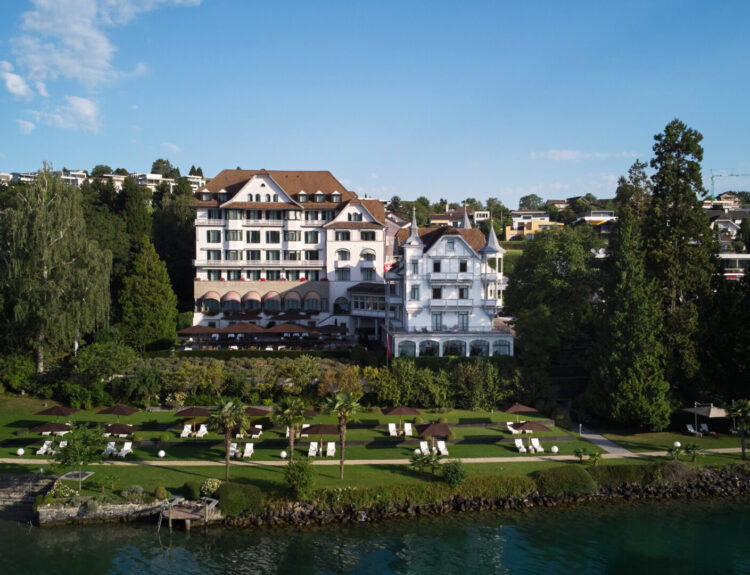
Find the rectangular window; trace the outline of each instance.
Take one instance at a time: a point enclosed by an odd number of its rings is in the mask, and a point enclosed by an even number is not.
[[[262,211],[260,210],[247,210],[246,213],[246,219],[251,220],[260,220],[262,217]]]
[[[335,276],[337,281],[349,281],[350,279],[350,269],[348,268],[345,268],[341,269],[337,269],[335,273],[337,275]]]
[[[227,279],[230,281],[239,281],[241,278],[241,270],[228,270],[227,273]]]
[[[308,231],[306,232],[305,233],[305,243],[310,244],[314,244],[318,243],[319,239],[319,232],[315,231]]]
[[[304,252],[305,256],[305,260],[310,261],[318,261],[319,259],[319,251],[317,250],[307,250]]]
[[[335,240],[338,241],[349,241],[350,239],[350,232],[348,231],[336,231],[335,234]]]
[[[266,250],[266,260],[269,261],[280,261],[280,251],[278,250]]]
[[[416,260],[411,262],[412,274],[417,275],[418,275],[419,271],[419,262]]]
[[[298,197],[298,202],[301,203],[307,203],[308,199],[306,194],[299,194]]]
[[[325,221],[330,221],[332,220],[334,216],[334,212],[331,210],[325,210],[321,212],[321,218]]]
[[[463,273],[467,272],[468,266],[468,262],[464,260],[463,260],[459,262],[459,272]]]
[[[458,329],[461,331],[468,331],[469,323],[469,316],[468,312],[458,312]]]
[[[439,288],[433,288],[432,291],[432,299],[442,299],[442,288],[438,287]]]
[[[460,287],[459,290],[459,299],[469,299],[469,288],[467,287]]]
[[[448,251],[454,251],[455,249],[455,240],[453,239],[448,239],[447,242],[447,247]]]
[[[356,222],[362,221],[362,214],[360,213],[348,213],[347,216],[348,221],[358,221]]]
[[[246,231],[246,242],[249,243],[260,243],[260,231],[258,230],[254,230],[250,231]]]
[[[239,250],[225,250],[225,259],[229,261],[236,261],[241,259],[241,251]]]
[[[433,261],[433,272],[440,272],[441,270],[441,261],[439,260],[435,260],[437,261]]]
[[[206,239],[207,243],[221,243],[221,230],[207,230],[207,234]]]
[[[269,220],[283,220],[283,214],[281,210],[267,210],[266,213],[266,219]]]
[[[280,243],[280,232],[278,231],[266,231],[266,243],[272,244],[273,243]]]
[[[221,270],[208,270],[207,275],[209,281],[217,281],[221,280],[222,276],[222,274]]]
[[[309,281],[319,281],[320,277],[320,273],[319,270],[307,270],[305,273],[305,278]]]
[[[254,281],[258,281],[261,279],[261,275],[260,270],[247,270],[246,273],[246,278],[249,280]]]
[[[300,261],[301,259],[301,255],[299,251],[284,251],[284,260],[287,261]]]
[[[241,230],[225,230],[225,241],[242,241],[242,234]]]
[[[226,218],[228,220],[239,220],[243,219],[244,211],[242,210],[232,209],[228,209],[230,210],[225,210]]]
[[[432,322],[432,331],[442,331],[442,312],[432,312],[431,316]]]
[[[284,234],[284,241],[300,241],[301,237],[301,233],[298,231],[285,231]]]
[[[373,231],[363,231],[361,232],[360,233],[360,237],[362,241],[375,241],[376,237],[375,236],[375,232]]]
[[[270,281],[275,281],[280,279],[281,275],[280,270],[266,270],[265,275],[266,275],[266,279]]]
[[[298,270],[287,270],[286,272],[286,276],[288,280],[293,281],[298,281],[300,278],[300,271]]]
[[[246,260],[251,261],[260,261],[261,257],[261,251],[259,250],[246,250]]]
[[[320,219],[319,212],[315,210],[311,210],[309,211],[305,211],[305,220],[308,221],[315,221]]]
[[[220,261],[221,259],[221,250],[207,250],[206,253],[207,258],[205,258],[209,261]]]
[[[410,292],[410,300],[413,300],[418,301],[420,298],[420,286],[416,285],[415,285],[411,287]]]
[[[362,280],[365,281],[373,281],[375,280],[375,276],[374,269],[363,269],[362,272]]]
[[[208,209],[208,219],[212,220],[223,219],[222,216],[222,210],[220,209]]]

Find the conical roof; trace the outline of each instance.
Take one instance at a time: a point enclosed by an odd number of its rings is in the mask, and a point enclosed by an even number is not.
[[[487,240],[486,244],[480,251],[480,253],[489,255],[494,254],[502,254],[506,251],[500,246],[495,232],[491,217],[489,221],[490,225],[490,229],[487,236]]]
[[[419,236],[417,223],[416,218],[416,212],[414,208],[413,209],[412,220],[409,237],[404,241],[404,245],[412,245],[416,246],[419,245],[423,245],[423,242]]]
[[[463,217],[462,228],[467,229],[471,229],[471,224],[468,213],[468,209],[464,203],[464,210]]]

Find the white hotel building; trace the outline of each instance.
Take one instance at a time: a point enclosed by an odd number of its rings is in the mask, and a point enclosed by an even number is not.
[[[361,200],[327,171],[224,170],[194,194],[196,248],[194,292],[195,304],[194,324],[220,328],[239,322],[253,323],[262,327],[271,327],[279,323],[292,322],[311,327],[326,326],[346,326],[348,335],[380,335],[378,318],[356,314],[351,303],[384,283],[386,218],[383,204],[377,200]]]

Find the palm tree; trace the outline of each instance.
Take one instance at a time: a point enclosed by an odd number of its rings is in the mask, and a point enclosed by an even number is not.
[[[230,448],[233,429],[237,429],[239,433],[244,432],[248,426],[248,419],[245,413],[243,406],[230,400],[220,405],[220,409],[209,416],[207,423],[209,429],[225,434],[226,466],[226,481],[229,481],[230,457]]]
[[[347,391],[342,391],[329,399],[326,406],[326,410],[338,417],[341,444],[340,455],[340,479],[343,480],[344,476],[345,446],[346,432],[346,427],[348,418],[359,411],[360,405],[356,397]]]
[[[273,418],[275,425],[289,428],[289,462],[293,463],[294,443],[297,425],[301,424],[305,418],[305,406],[302,400],[297,397],[287,395],[281,399],[276,407]]]
[[[739,426],[742,454],[742,459],[746,460],[746,455],[745,434],[746,428],[750,427],[750,400],[746,399],[736,401],[732,407],[728,411],[728,416],[733,417]]]

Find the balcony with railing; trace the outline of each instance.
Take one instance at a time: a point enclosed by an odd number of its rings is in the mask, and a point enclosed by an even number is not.
[[[308,269],[315,268],[323,268],[325,263],[323,260],[193,260],[193,266],[203,268],[216,268],[239,267],[258,268],[256,267],[267,268],[278,268],[282,267],[289,268],[304,268]]]
[[[250,220],[246,219],[241,221],[244,227],[283,227],[285,220],[278,220],[256,219],[252,219]]]
[[[195,226],[223,226],[226,220],[222,219],[202,218],[195,220]]]
[[[431,272],[429,278],[430,284],[471,284],[474,280],[474,276],[472,273],[464,272]]]
[[[473,300],[469,299],[430,299],[430,308],[433,310],[453,310],[457,309],[462,310],[470,310],[474,304]]]

